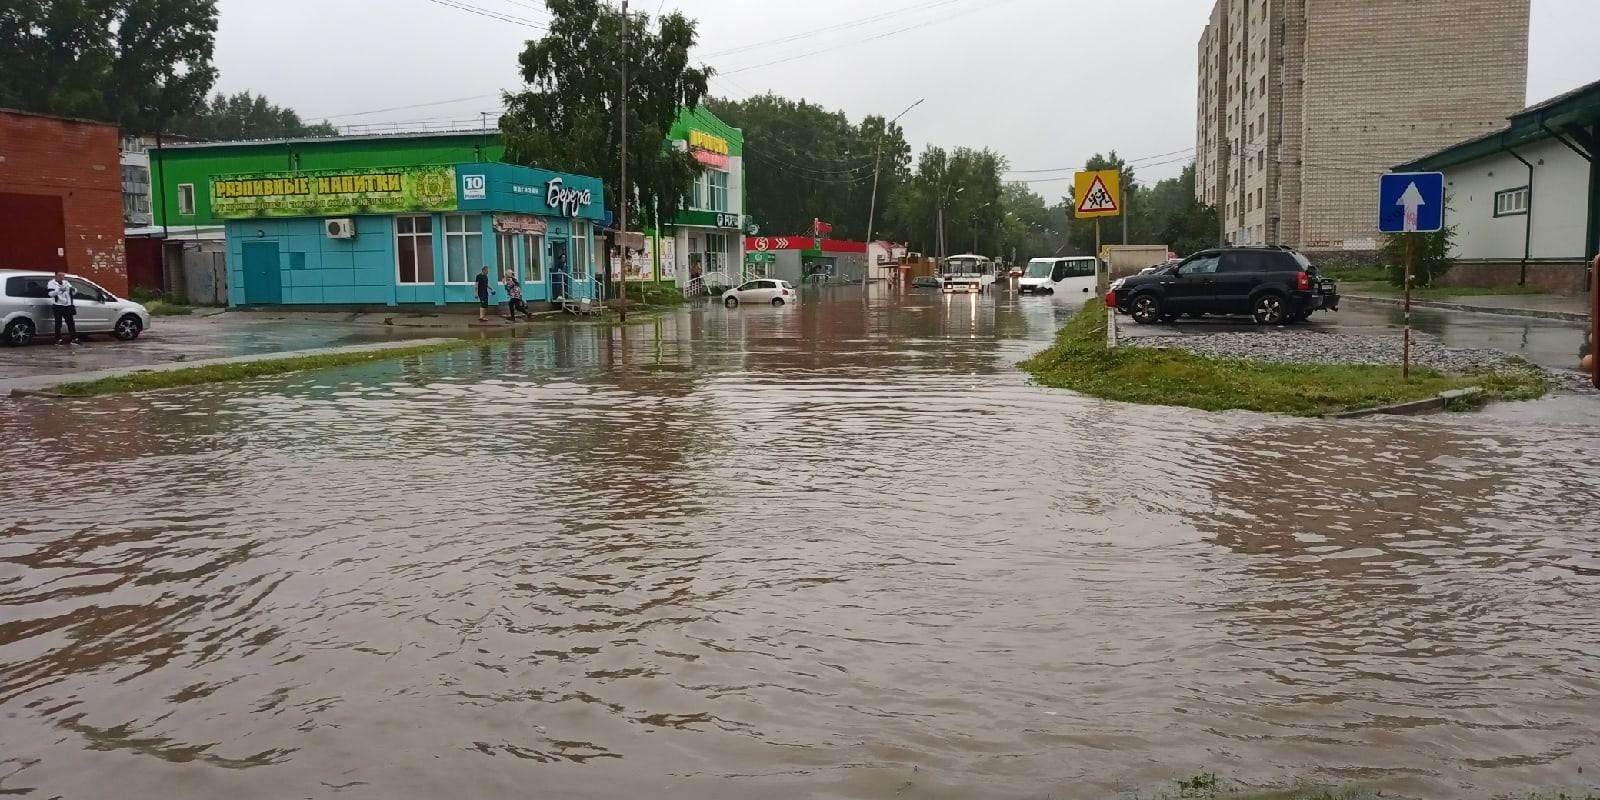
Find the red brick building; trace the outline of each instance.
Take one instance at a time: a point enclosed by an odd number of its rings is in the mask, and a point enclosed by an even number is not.
[[[59,267],[93,280],[114,293],[126,294],[128,286],[124,244],[123,209],[118,129],[109,124],[0,109],[0,268],[51,269]]]

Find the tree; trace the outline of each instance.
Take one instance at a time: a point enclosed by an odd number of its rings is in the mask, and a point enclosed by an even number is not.
[[[715,115],[743,132],[745,142],[747,210],[763,229],[778,235],[806,233],[813,219],[821,218],[834,225],[834,236],[857,239],[865,237],[871,197],[873,167],[882,134],[882,156],[874,238],[898,239],[899,233],[887,220],[888,201],[908,178],[911,152],[899,124],[886,127],[883,116],[868,116],[855,126],[842,111],[831,111],[803,100],[795,101],[768,92],[742,100],[712,99],[706,105]]]
[[[0,105],[47,113],[84,117],[116,123],[128,133],[158,132],[169,121],[200,106],[218,74],[212,63],[217,17],[216,0],[12,0],[0,7]]]
[[[508,160],[547,169],[599,176],[613,204],[621,197],[618,154],[621,146],[619,124],[622,15],[599,0],[549,0],[547,6],[552,16],[547,35],[529,42],[518,60],[528,90],[506,94],[507,110],[501,120]],[[661,17],[652,32],[648,14],[628,15],[628,178],[638,201],[629,207],[638,216],[658,206],[663,219],[675,217],[701,167],[685,152],[663,146],[680,107],[696,107],[706,94],[710,70],[690,66],[689,51],[697,41],[695,24],[677,12]]]
[[[1007,166],[1006,160],[992,151],[958,147],[952,152],[930,145],[919,158],[916,172],[891,201],[891,220],[903,232],[914,250],[937,253],[941,235],[938,225],[942,215],[946,256],[971,249],[981,252],[996,251],[999,246],[999,221],[1003,218],[1001,177]]]
[[[1440,231],[1428,233],[1416,233],[1384,234],[1381,249],[1387,265],[1387,278],[1392,285],[1404,287],[1406,237],[1413,237],[1414,241],[1412,253],[1412,286],[1430,287],[1447,272],[1453,262],[1450,255],[1457,230],[1455,226],[1445,226]],[[1448,196],[1445,204],[1448,211]]]
[[[166,128],[173,133],[199,140],[236,140],[286,138],[306,136],[335,136],[339,130],[328,122],[306,124],[293,109],[272,104],[263,96],[244,91],[233,95],[216,94],[208,104],[171,122]]]

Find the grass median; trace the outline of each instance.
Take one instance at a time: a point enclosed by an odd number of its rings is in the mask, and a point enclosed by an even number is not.
[[[440,352],[485,344],[484,340],[462,339],[414,346],[314,354],[229,363],[202,365],[172,369],[138,371],[113,377],[59,384],[48,390],[52,394],[70,397],[85,397],[246,380],[308,370],[332,368],[427,355]]]
[[[1402,379],[1400,367],[1365,365],[1292,364],[1216,358],[1178,350],[1164,350],[1129,346],[1108,348],[1105,341],[1106,309],[1101,300],[1091,300],[1063,327],[1052,346],[1018,365],[1041,385],[1124,402],[1191,407],[1206,410],[1236,409],[1313,416],[1429,398],[1447,390],[1477,386],[1485,390],[1485,399],[1531,399],[1545,394],[1550,384],[1535,370],[1509,370],[1452,375],[1424,368],[1413,369],[1409,380]]]

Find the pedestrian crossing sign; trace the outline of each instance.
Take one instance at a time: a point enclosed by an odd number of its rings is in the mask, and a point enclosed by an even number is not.
[[[1120,188],[1120,174],[1118,170],[1076,172],[1074,186],[1074,208],[1076,218],[1092,218],[1116,216],[1121,215]]]

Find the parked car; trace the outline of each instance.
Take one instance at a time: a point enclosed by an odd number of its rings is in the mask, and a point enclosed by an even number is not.
[[[760,279],[749,281],[735,288],[730,289],[723,293],[722,302],[728,308],[733,308],[743,303],[769,304],[775,306],[781,306],[797,300],[797,294],[794,286],[786,281],[771,279]]]
[[[1018,293],[1054,293],[1059,290],[1084,292],[1093,291],[1097,278],[1098,260],[1090,255],[1085,257],[1037,258],[1030,260],[1018,284]]]
[[[46,287],[55,274],[49,271],[0,270],[0,337],[7,345],[16,346],[27,344],[37,335],[54,335],[53,315]],[[75,324],[78,335],[108,333],[126,342],[135,339],[150,326],[150,312],[141,304],[118,297],[86,279],[69,275],[68,279],[74,288]]]
[[[1230,247],[1199,252],[1174,265],[1115,280],[1107,297],[1107,307],[1130,315],[1140,324],[1172,321],[1185,314],[1250,315],[1260,324],[1285,324],[1303,321],[1317,310],[1337,310],[1339,297],[1335,280],[1321,278],[1306,256],[1284,247]]]
[[[912,279],[911,284],[912,288],[941,288],[942,284],[941,279],[937,276],[927,275],[925,276],[917,276]]]

